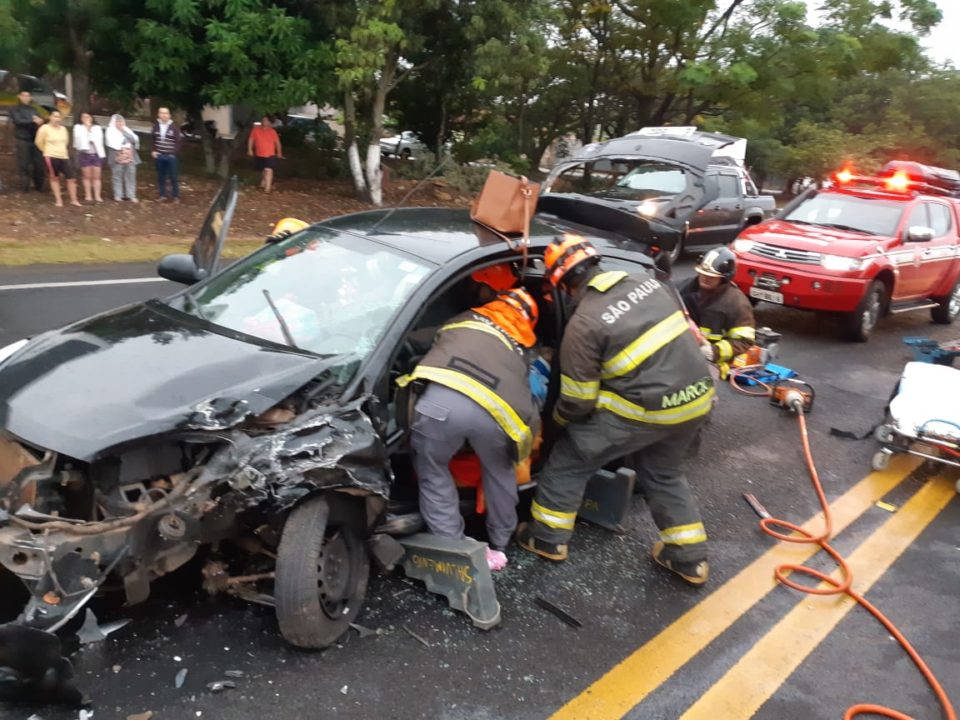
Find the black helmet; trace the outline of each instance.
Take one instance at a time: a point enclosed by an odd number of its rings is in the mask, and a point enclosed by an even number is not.
[[[695,271],[700,274],[712,277],[720,277],[729,282],[733,279],[736,269],[736,259],[734,253],[724,245],[710,250],[701,257],[698,263],[695,267]]]

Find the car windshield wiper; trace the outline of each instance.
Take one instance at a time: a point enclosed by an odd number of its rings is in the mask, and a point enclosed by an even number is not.
[[[268,290],[264,288],[262,291],[280,326],[281,330],[288,345],[296,349],[300,349],[295,342],[287,324],[281,313],[275,304]]]
[[[875,235],[875,233],[859,228],[847,225],[836,223],[814,223],[821,226],[822,226],[845,231],[861,233],[862,234]]]

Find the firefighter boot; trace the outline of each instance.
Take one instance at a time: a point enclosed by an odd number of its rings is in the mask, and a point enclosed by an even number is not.
[[[557,544],[548,542],[535,537],[528,523],[522,523],[517,527],[516,536],[516,540],[519,545],[526,550],[540,556],[553,561],[558,562],[566,560],[568,556],[568,546],[565,544]]]
[[[661,566],[675,573],[689,583],[698,586],[704,585],[708,579],[708,564],[706,560],[694,562],[686,562],[667,559],[662,557],[666,545],[658,540],[653,547],[652,555],[655,562]]]

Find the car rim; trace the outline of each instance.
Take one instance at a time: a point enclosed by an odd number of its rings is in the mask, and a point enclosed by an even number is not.
[[[955,287],[950,299],[948,309],[950,318],[955,318],[960,312],[960,282]]]
[[[879,293],[872,293],[862,316],[862,328],[865,333],[869,333],[873,328],[876,323],[879,316],[880,306],[880,302]]]
[[[332,619],[337,619],[348,613],[350,608],[350,589],[352,576],[351,549],[342,531],[338,530],[335,534],[325,540],[320,559],[318,587],[321,605],[326,615]]]

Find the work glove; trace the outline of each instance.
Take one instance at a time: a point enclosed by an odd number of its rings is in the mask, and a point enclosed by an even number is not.
[[[701,352],[707,361],[714,362],[715,358],[715,348],[712,344],[708,342],[704,342],[700,347]]]

